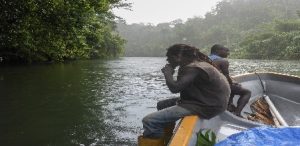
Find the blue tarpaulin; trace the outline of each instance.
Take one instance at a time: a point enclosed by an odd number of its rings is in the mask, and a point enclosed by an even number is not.
[[[292,127],[276,128],[264,126],[262,127],[258,127],[246,130],[242,132],[234,134],[228,137],[224,140],[219,142],[214,146],[300,146],[300,127]]]

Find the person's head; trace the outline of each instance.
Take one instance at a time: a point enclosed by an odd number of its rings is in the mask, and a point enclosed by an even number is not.
[[[167,60],[172,67],[174,67],[174,68],[179,65],[186,64],[190,62],[191,62],[196,59],[196,57],[195,53],[197,50],[197,48],[188,45],[182,44],[177,44],[170,46],[167,50],[166,57],[167,55]]]
[[[227,58],[230,53],[229,54],[229,49],[221,45],[217,44],[216,44],[212,46],[211,49],[211,54],[214,54],[224,58]]]
[[[174,68],[180,65],[185,65],[192,62],[196,60],[201,61],[205,61],[211,64],[212,64],[212,62],[206,55],[202,53],[195,47],[184,44],[177,44],[170,46],[167,50],[166,57],[167,55],[167,60],[172,67]]]

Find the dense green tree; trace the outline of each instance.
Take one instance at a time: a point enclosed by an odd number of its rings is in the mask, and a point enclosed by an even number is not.
[[[0,15],[1,19],[0,28],[0,56],[6,61],[28,62],[55,61],[62,61],[71,59],[97,57],[102,58],[109,56],[118,56],[122,51],[122,45],[124,42],[114,31],[114,19],[115,17],[110,10],[115,7],[126,7],[129,5],[119,0],[81,0],[77,1],[67,0],[50,0],[46,1],[42,0],[30,0],[26,1],[12,0],[0,0],[0,7],[1,10]]]
[[[285,21],[276,21],[271,24],[265,24],[272,29],[267,29],[259,33],[249,35],[241,44],[242,48],[243,48],[241,52],[242,57],[247,58],[271,59],[300,59],[300,20],[287,20]]]

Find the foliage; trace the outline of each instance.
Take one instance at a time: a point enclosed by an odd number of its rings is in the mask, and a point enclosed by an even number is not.
[[[184,22],[181,20],[177,20],[167,23],[162,23],[157,25],[149,24],[131,24],[129,25],[123,22],[118,23],[118,30],[120,34],[127,42],[125,46],[125,56],[165,56],[166,48],[175,43],[186,43],[198,47],[203,53],[208,53],[211,46],[217,43],[225,45],[231,49],[231,57],[238,58],[243,58],[284,59],[293,54],[293,59],[297,59],[296,55],[290,52],[297,52],[297,46],[291,45],[296,43],[297,40],[296,33],[294,37],[296,37],[295,42],[288,46],[284,46],[283,42],[280,47],[284,47],[286,51],[280,54],[287,57],[282,58],[279,56],[275,57],[271,56],[278,50],[258,50],[264,53],[272,53],[263,57],[261,57],[255,53],[257,50],[250,51],[252,46],[245,46],[246,42],[250,42],[254,39],[249,38],[249,36],[253,36],[257,41],[261,38],[269,38],[274,34],[273,30],[275,29],[280,30],[285,32],[290,31],[298,30],[298,25],[296,21],[299,17],[300,4],[300,0],[271,0],[223,0],[216,5],[210,12],[206,13],[205,17],[197,17],[191,18]],[[283,37],[293,37],[288,35],[279,35],[278,38],[274,38],[275,41]],[[288,42],[291,38],[287,38],[283,39]],[[261,36],[257,36],[256,34],[261,34]],[[256,46],[259,44],[251,44]],[[275,49],[283,49],[279,47]]]
[[[46,1],[42,0],[30,0],[26,1],[12,0],[1,0],[0,5],[1,10],[0,15],[2,21],[0,25],[0,56],[4,58],[5,61],[10,62],[14,61],[21,62],[25,62],[62,61],[70,59],[97,57],[102,58],[109,56],[116,56],[122,53],[122,46],[124,42],[114,31],[114,24],[113,20],[115,17],[110,10],[114,7],[124,7],[128,6],[120,0],[81,0],[77,1],[67,0],[50,0]]]
[[[210,130],[206,130],[200,129],[198,133],[197,134],[197,141],[196,146],[214,146],[216,143],[216,136],[214,132]]]
[[[286,21],[277,21],[272,24],[273,28],[273,29],[268,30],[264,31],[261,33],[252,34],[247,37],[241,44],[242,50],[243,50],[241,54],[246,58],[272,59],[300,59],[300,21],[298,20],[288,20]]]

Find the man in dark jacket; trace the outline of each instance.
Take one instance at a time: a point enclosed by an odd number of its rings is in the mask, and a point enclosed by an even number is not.
[[[138,138],[139,146],[148,145],[161,145],[160,140],[161,141],[164,134],[164,128],[169,125],[186,116],[193,115],[197,115],[201,118],[205,119],[209,119],[221,113],[226,110],[230,92],[230,88],[227,80],[223,74],[219,72],[217,68],[212,65],[212,63],[207,56],[200,52],[199,52],[197,48],[182,44],[176,44],[170,47],[169,47],[166,55],[168,63],[162,69],[168,87],[172,93],[180,93],[180,97],[176,99],[171,99],[158,102],[158,111],[150,114],[142,119],[144,131],[143,135]],[[173,80],[174,69],[179,65],[177,80]]]

